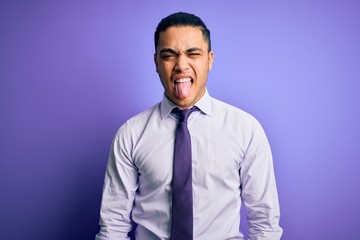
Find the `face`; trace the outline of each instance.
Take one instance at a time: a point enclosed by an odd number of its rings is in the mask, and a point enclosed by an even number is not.
[[[211,69],[214,56],[213,52],[208,52],[208,44],[204,38],[200,28],[187,26],[183,26],[179,27],[171,27],[159,34],[159,41],[156,52],[154,56],[155,65],[165,92],[165,95],[178,106],[184,109],[191,107],[204,95],[209,70]]]

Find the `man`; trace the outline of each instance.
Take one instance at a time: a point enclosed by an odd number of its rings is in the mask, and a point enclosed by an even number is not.
[[[253,117],[241,110],[211,97],[206,88],[208,73],[212,67],[214,54],[211,50],[210,32],[200,18],[191,14],[179,12],[162,19],[155,32],[155,51],[154,58],[156,69],[164,89],[164,96],[160,103],[130,119],[120,128],[114,139],[107,167],[104,185],[100,221],[101,231],[96,235],[97,240],[114,239],[126,239],[133,226],[137,226],[135,234],[137,240],[166,239],[201,239],[206,240],[245,239],[240,231],[240,207],[243,202],[248,209],[249,239],[280,239],[282,232],[279,222],[279,206],[270,148],[262,127]],[[176,210],[175,206],[180,206],[175,198],[179,191],[175,177],[183,177],[184,173],[178,174],[186,164],[175,162],[178,147],[176,141],[180,110],[187,111],[193,111],[184,123],[190,136],[191,153],[184,160],[190,159],[190,175],[181,183],[180,187],[190,181],[190,199],[192,203],[188,203]],[[189,230],[181,224],[186,217],[190,223]],[[186,156],[185,150],[180,148],[182,157]],[[179,137],[178,142],[185,143]]]

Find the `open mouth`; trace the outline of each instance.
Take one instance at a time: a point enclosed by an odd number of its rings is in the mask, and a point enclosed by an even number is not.
[[[174,84],[182,83],[191,82],[192,82],[192,79],[189,77],[185,78],[176,79],[174,82]]]
[[[190,94],[192,83],[193,83],[193,79],[189,77],[184,77],[186,78],[179,78],[175,79],[173,83],[174,83],[175,96],[181,99],[188,97]]]

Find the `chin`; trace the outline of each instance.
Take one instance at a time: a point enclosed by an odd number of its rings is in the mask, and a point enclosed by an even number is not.
[[[190,101],[192,100],[188,98],[184,99],[183,99],[179,101],[177,101],[177,105],[182,108],[186,108],[190,107],[194,105],[194,101]]]

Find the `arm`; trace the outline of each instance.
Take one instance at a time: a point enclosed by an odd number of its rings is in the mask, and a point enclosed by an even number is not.
[[[247,149],[246,154],[240,166],[241,187],[242,193],[241,192],[242,199],[248,211],[249,233],[249,240],[276,240],[281,238],[282,233],[282,229],[279,225],[280,214],[277,191],[273,166],[272,156],[269,144],[264,132],[259,123],[256,120],[253,125],[253,130],[248,148]]]
[[[129,239],[128,234],[132,228],[131,213],[135,196],[135,192],[137,188],[137,184],[138,172],[130,157],[130,151],[126,147],[126,141],[122,138],[125,132],[121,128],[113,142],[107,166],[104,184],[103,191],[100,215],[100,231],[96,236],[96,240],[117,239],[122,240]]]

